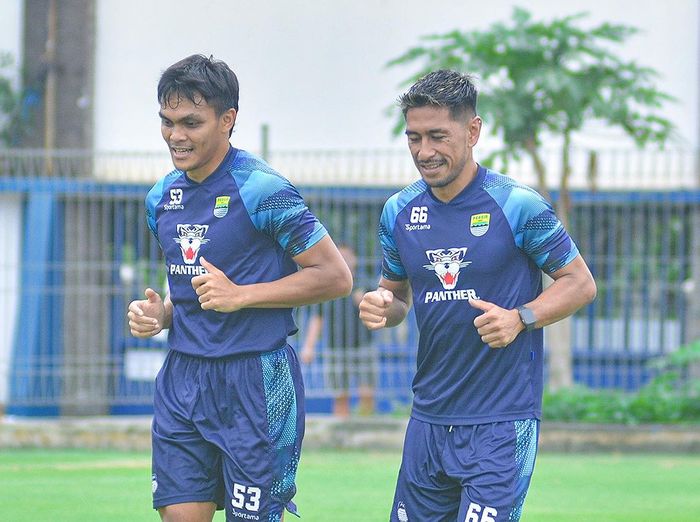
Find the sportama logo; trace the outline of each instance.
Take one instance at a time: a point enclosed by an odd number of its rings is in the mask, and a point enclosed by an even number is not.
[[[204,237],[208,230],[208,225],[177,224],[178,237],[174,238],[175,242],[179,244],[183,258],[184,263],[188,265],[193,265],[196,261],[199,250],[201,246],[210,240]]]

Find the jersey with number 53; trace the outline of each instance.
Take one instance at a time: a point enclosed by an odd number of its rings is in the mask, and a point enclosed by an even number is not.
[[[145,198],[148,225],[158,240],[165,256],[170,296],[174,306],[172,326],[167,341],[171,349],[199,357],[215,357],[271,351],[285,346],[288,336],[297,332],[290,308],[252,308],[226,313],[202,309],[191,283],[192,277],[207,272],[199,261],[202,256],[225,273],[228,278],[238,285],[275,281],[298,270],[293,258],[318,242],[327,232],[307,207],[295,187],[260,159],[245,151],[231,148],[220,166],[201,183],[194,182],[183,171],[175,170],[157,182]]]

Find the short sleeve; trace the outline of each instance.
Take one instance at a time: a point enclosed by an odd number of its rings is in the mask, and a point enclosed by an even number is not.
[[[239,185],[240,194],[255,228],[273,238],[287,253],[293,257],[304,252],[323,238],[327,233],[326,229],[310,211],[296,188],[287,180],[278,174],[261,170],[253,170]]]
[[[504,210],[513,217],[512,225],[516,245],[528,255],[545,273],[550,274],[569,264],[579,253],[578,249],[558,218],[550,204],[537,192],[526,187],[516,186],[511,192]]]
[[[378,234],[383,254],[382,261],[382,275],[385,279],[397,281],[403,280],[407,278],[407,274],[400,257],[393,235],[393,231],[395,224],[398,211],[398,197],[392,196],[385,204],[381,215]]]

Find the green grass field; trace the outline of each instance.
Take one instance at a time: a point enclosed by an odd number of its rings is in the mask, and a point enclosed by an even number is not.
[[[567,521],[603,522],[626,521],[700,521],[700,455],[563,455],[546,453],[539,456],[522,521],[528,522]],[[28,450],[0,450],[0,522],[66,522],[95,521],[134,522],[159,520],[157,514],[150,509],[150,457],[143,453]],[[380,522],[387,521],[400,454],[394,452],[306,451],[303,455],[298,478],[299,493],[295,499],[300,509],[303,522]],[[214,520],[220,522],[225,518],[219,512]],[[297,520],[288,515],[286,521]]]

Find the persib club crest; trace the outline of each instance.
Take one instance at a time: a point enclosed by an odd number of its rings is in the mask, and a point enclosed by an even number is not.
[[[400,522],[409,522],[408,514],[406,508],[405,504],[403,502],[399,502],[397,506],[397,517]]]
[[[178,237],[173,240],[180,245],[183,260],[186,265],[194,265],[201,246],[210,240],[204,237],[208,230],[208,225],[190,224],[177,224]]]
[[[472,215],[470,219],[470,230],[472,234],[477,237],[483,236],[488,231],[490,223],[490,213],[481,213]]]
[[[458,248],[440,249],[425,251],[430,263],[422,266],[427,269],[435,272],[444,289],[451,290],[455,288],[461,268],[468,266],[472,262],[463,260],[467,250],[466,246]]]
[[[215,206],[213,211],[214,217],[221,218],[227,215],[229,208],[230,196],[217,196],[215,202]]]

